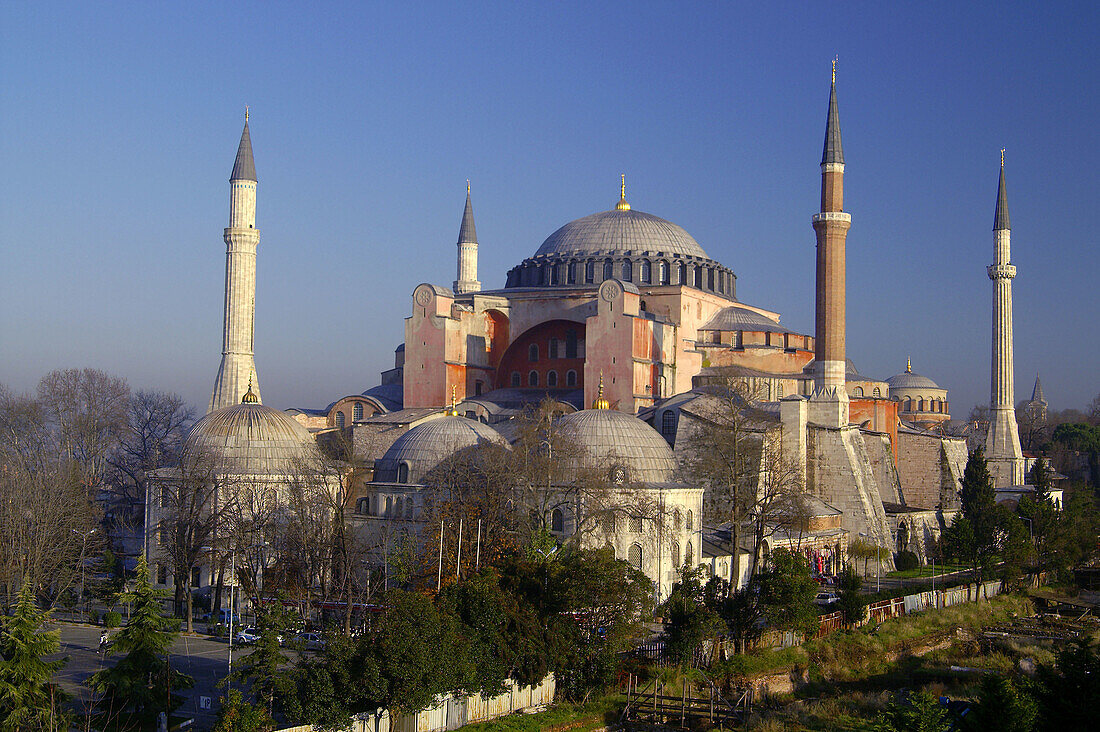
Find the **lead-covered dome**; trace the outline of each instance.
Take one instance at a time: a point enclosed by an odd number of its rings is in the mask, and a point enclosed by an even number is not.
[[[939,385],[930,378],[908,371],[907,371],[888,378],[886,381],[892,392],[896,389],[943,389]]]
[[[569,222],[550,235],[536,251],[535,256],[554,254],[574,255],[620,253],[691,256],[707,260],[707,254],[692,236],[681,227],[657,216],[632,209],[610,211],[597,213]]]
[[[310,468],[311,462],[317,455],[315,443],[306,428],[282,411],[254,402],[246,402],[213,411],[202,418],[192,427],[185,441],[181,461],[184,467],[210,464],[215,472],[223,474],[266,476],[288,476],[302,473]]]
[[[458,416],[445,416],[418,425],[399,437],[380,459],[376,461],[374,476],[375,482],[393,482],[419,484],[432,471],[460,451],[486,443],[505,445],[506,441],[494,428],[477,421]]]
[[[606,467],[610,470],[622,467],[626,473],[624,479],[628,482],[665,483],[674,481],[677,461],[667,442],[649,424],[633,416],[611,409],[587,409],[563,416],[557,423],[560,434],[586,450],[597,467]]]

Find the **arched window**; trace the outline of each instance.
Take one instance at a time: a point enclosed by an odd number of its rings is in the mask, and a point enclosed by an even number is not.
[[[669,272],[668,263],[662,260],[659,264],[659,280],[660,284],[665,285],[669,284]]]
[[[640,515],[632,515],[630,518],[630,531],[637,533],[641,533],[643,528],[643,517]]]
[[[407,462],[403,462],[399,464],[398,469],[397,482],[403,484],[408,482],[409,476],[409,466]]]
[[[353,421],[361,421],[364,415],[363,402],[355,402],[353,408]]]
[[[341,428],[345,427],[345,415],[343,411],[337,411],[335,415],[335,421],[336,427]]]
[[[677,284],[687,284],[687,265],[682,262],[678,265]]]
[[[672,528],[673,532],[679,532],[682,528],[681,524],[682,516],[680,511],[678,508],[673,511]]]
[[[873,391],[872,393],[873,397],[877,398],[881,397],[881,392],[879,387],[874,387]]]
[[[539,349],[537,344],[533,343],[529,345],[528,351],[528,355],[529,361],[533,363],[538,362],[539,358]]]
[[[511,377],[511,387],[521,387],[521,376],[519,372],[512,372]]]
[[[622,279],[625,281],[632,281],[632,265],[630,261],[623,261],[621,267]]]
[[[856,387],[854,390],[854,396],[859,397],[863,397],[864,393],[862,387]]]
[[[693,286],[697,288],[702,289],[703,276],[703,268],[699,265],[695,265],[693,272]]]
[[[539,384],[539,376],[537,371],[533,370],[529,372],[528,379],[528,387],[537,387]]]
[[[644,283],[649,283],[651,279],[651,263],[647,260],[643,260],[640,266],[640,280]]]
[[[690,510],[688,510],[686,516],[686,530],[694,532],[694,521],[693,512]]]
[[[918,398],[918,406],[917,408],[918,412],[925,412],[925,401],[923,397]]]
[[[556,338],[550,338],[548,346],[548,359],[556,359],[560,357],[559,346],[560,341]]]
[[[595,262],[590,260],[585,263],[585,283],[591,283],[594,281],[595,271]]]
[[[548,285],[559,285],[559,273],[558,266],[551,264],[548,267],[548,279],[549,277]]]
[[[669,409],[662,412],[661,433],[666,439],[671,441],[675,437],[676,429],[676,414],[674,410]]]
[[[714,269],[709,267],[706,269],[707,275],[707,289],[714,291]]]
[[[630,565],[639,570],[642,568],[642,548],[639,543],[634,543],[629,547],[627,559]]]
[[[679,545],[676,541],[671,544],[671,561],[672,567],[678,569],[680,566],[680,552]]]
[[[908,397],[904,401],[903,411],[908,412],[912,411],[912,399]]]
[[[605,260],[604,267],[604,272],[603,279],[605,280],[613,278],[613,264],[612,260]]]
[[[574,370],[569,370],[566,374],[566,386],[577,386],[577,372]]]
[[[578,341],[577,334],[575,329],[570,328],[566,330],[565,337],[565,358],[578,358]]]
[[[567,280],[568,284],[576,284],[577,268],[577,263],[574,261],[570,261],[568,267]]]
[[[370,500],[369,497],[364,497],[357,500],[356,505],[356,513],[360,515],[365,515],[369,514],[369,504]]]
[[[685,564],[689,567],[694,567],[693,544],[690,538],[686,543],[685,548]]]
[[[556,508],[551,511],[551,532],[556,533],[564,533],[564,516],[561,509]]]
[[[547,380],[546,382],[548,387],[558,387],[558,375],[556,371],[552,370],[547,373]]]

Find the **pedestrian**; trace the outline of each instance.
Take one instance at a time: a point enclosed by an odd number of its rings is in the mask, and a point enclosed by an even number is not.
[[[99,653],[105,654],[108,646],[109,640],[109,631],[105,629],[101,634],[99,642]]]

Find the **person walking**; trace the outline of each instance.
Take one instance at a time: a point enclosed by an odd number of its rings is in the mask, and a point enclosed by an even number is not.
[[[99,653],[104,654],[106,653],[108,647],[110,634],[108,630],[105,629],[101,634],[99,642]]]

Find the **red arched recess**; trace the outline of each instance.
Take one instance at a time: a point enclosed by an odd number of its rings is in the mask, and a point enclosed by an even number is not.
[[[485,345],[487,353],[489,366],[496,369],[499,365],[509,340],[509,318],[498,310],[489,309],[484,312],[486,340]]]
[[[514,387],[513,374],[519,374],[519,387],[529,387],[532,372],[537,375],[537,387],[541,389],[574,389],[583,388],[583,378],[585,354],[585,324],[562,320],[551,320],[533,327],[525,332],[509,345],[500,362],[497,377],[497,387],[507,388]],[[568,383],[568,375],[572,371],[575,375],[575,384]],[[556,385],[548,383],[556,377]],[[533,357],[537,348],[537,359]]]

